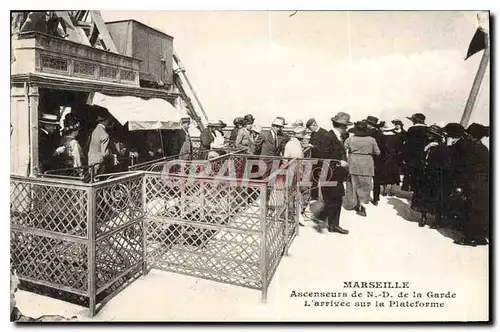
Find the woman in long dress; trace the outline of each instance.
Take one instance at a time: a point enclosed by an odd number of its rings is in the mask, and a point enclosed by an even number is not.
[[[368,204],[370,198],[370,194],[373,188],[374,164],[373,155],[380,155],[380,150],[374,138],[370,136],[370,132],[365,122],[356,122],[354,127],[350,131],[353,135],[347,138],[344,143],[348,156],[349,171],[352,188],[352,200],[355,204],[355,209],[358,215],[366,216],[366,209],[363,204]]]
[[[489,128],[473,122],[467,129],[469,137],[466,148],[466,155],[464,159],[464,164],[456,178],[456,187],[463,191],[469,202],[467,206],[466,216],[463,221],[463,226],[464,238],[456,243],[466,245],[479,245],[486,244],[489,237],[489,168],[489,150],[481,141],[482,138],[489,136]]]
[[[440,226],[443,209],[443,200],[448,194],[449,182],[447,178],[451,171],[447,149],[444,143],[444,135],[441,128],[437,125],[433,125],[428,128],[428,138],[430,142],[425,148],[425,165],[422,173],[418,176],[414,192],[411,203],[411,209],[421,213],[421,217],[419,223],[419,227],[424,227],[427,222],[427,214],[435,215],[435,224],[431,225],[432,229]]]
[[[401,135],[397,135],[395,131],[395,126],[391,124],[385,123],[385,125],[382,129],[383,137],[383,144],[380,148],[382,152],[382,174],[380,182],[382,186],[382,190],[381,194],[384,196],[388,195],[393,197],[395,188],[400,182],[400,166],[402,162],[403,142]]]

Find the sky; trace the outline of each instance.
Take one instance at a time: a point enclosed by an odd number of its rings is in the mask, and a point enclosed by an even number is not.
[[[186,68],[188,76],[209,118],[220,119],[231,125],[234,117],[250,113],[254,115],[258,124],[267,127],[275,116],[284,116],[289,124],[298,119],[306,120],[315,117],[323,127],[331,128],[330,118],[339,111],[348,112],[353,120],[360,120],[371,115],[387,121],[398,118],[409,124],[405,117],[417,112],[425,113],[429,124],[443,124],[460,121],[481,58],[482,52],[464,61],[469,43],[477,27],[475,12],[440,11],[395,12],[299,11],[290,17],[293,11],[101,11],[104,21],[111,21],[132,18],[162,31],[174,37],[174,46]],[[488,66],[470,122],[489,124],[489,110],[490,78]]]

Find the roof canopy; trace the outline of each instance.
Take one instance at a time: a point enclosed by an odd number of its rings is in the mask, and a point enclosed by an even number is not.
[[[167,101],[159,98],[145,99],[129,96],[120,96],[118,97],[105,95],[95,92],[92,103],[105,108],[119,121],[122,126],[128,123],[129,130],[145,130],[168,129],[180,129],[179,116],[179,112]]]

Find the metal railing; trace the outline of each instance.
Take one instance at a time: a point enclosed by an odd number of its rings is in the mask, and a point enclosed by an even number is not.
[[[11,266],[22,280],[86,297],[91,317],[128,282],[140,273],[142,265],[142,222],[144,210],[142,204],[142,174],[129,174],[92,184],[78,183],[61,179],[37,178],[30,178],[11,176]]]
[[[293,169],[300,166],[301,160],[230,153],[210,160],[185,161],[185,167],[160,172],[140,171],[95,176],[99,181],[88,183],[55,177],[29,178],[11,175],[11,264],[22,280],[86,297],[91,317],[126,285],[151,268],[156,268],[261,290],[263,299],[267,299],[267,289],[282,257],[287,251],[298,232],[299,196],[298,184],[301,174]],[[274,169],[252,176],[257,162],[262,162],[266,165],[274,164]]]

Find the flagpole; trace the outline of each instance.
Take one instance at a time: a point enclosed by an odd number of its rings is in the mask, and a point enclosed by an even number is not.
[[[477,72],[469,95],[463,114],[461,119],[460,124],[465,127],[468,125],[472,112],[475,103],[479,92],[480,87],[486,71],[490,55],[489,33],[485,31],[485,44],[486,46]]]

